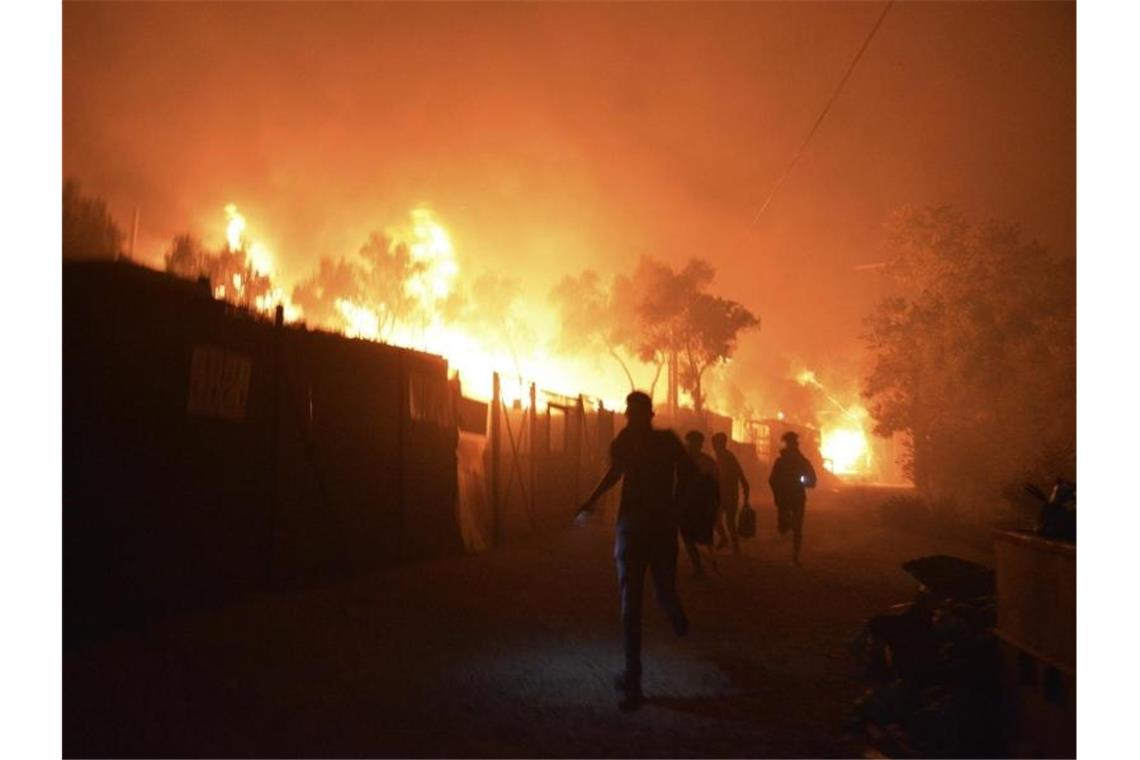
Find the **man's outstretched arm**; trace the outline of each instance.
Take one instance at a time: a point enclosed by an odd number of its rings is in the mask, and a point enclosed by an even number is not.
[[[579,508],[579,513],[585,512],[589,512],[597,501],[602,495],[616,484],[621,478],[622,474],[621,470],[616,463],[611,465],[609,469],[603,477],[594,491]]]

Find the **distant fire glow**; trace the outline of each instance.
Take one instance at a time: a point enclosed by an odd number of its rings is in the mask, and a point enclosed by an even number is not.
[[[844,404],[826,389],[812,370],[804,369],[796,375],[796,381],[802,385],[814,387],[822,393],[832,406],[831,414],[823,416],[825,421],[820,430],[820,452],[826,467],[836,475],[855,475],[867,473],[871,468],[871,451],[867,433],[864,426],[869,417],[867,411],[858,404]]]
[[[382,238],[394,265],[406,266],[401,298],[367,289],[329,293],[330,310],[323,315],[308,315],[285,294],[283,276],[290,289],[297,280],[275,270],[273,256],[234,202],[224,207],[226,244],[230,253],[244,254],[248,269],[215,287],[215,297],[249,305],[268,315],[280,304],[287,322],[309,320],[310,326],[333,330],[351,338],[379,341],[443,356],[461,379],[465,395],[487,401],[492,395],[492,374],[500,374],[503,403],[529,406],[531,382],[540,390],[567,393],[588,392],[612,409],[619,409],[628,387],[620,377],[609,376],[586,358],[559,353],[543,336],[557,333],[559,326],[550,305],[527,294],[494,292],[478,305],[490,311],[474,315],[464,311],[478,278],[463,268],[451,235],[435,212],[423,206],[412,209],[405,224],[387,228]],[[867,413],[859,407],[846,406],[825,390],[812,370],[799,372],[797,382],[820,389],[834,407],[821,432],[821,453],[827,467],[837,474],[860,474],[870,470],[869,442],[862,426]],[[382,258],[355,263],[365,278],[382,274],[376,267],[389,265]],[[540,407],[545,403],[541,392],[536,400]]]
[[[257,311],[271,315],[279,305],[283,308],[285,320],[291,322],[300,319],[301,311],[279,287],[271,284],[269,279],[274,273],[274,258],[269,248],[259,240],[251,239],[246,219],[233,202],[224,206],[226,248],[229,253],[243,256],[247,270],[245,277],[241,272],[234,272],[227,281],[214,286],[214,298],[229,300],[236,303],[249,305]]]
[[[230,252],[236,252],[242,248],[242,239],[246,224],[244,217],[238,212],[236,205],[231,203],[226,205],[225,212],[227,220],[226,231],[227,244]]]
[[[247,223],[245,218],[238,210],[236,204],[230,203],[225,206],[226,224],[226,237],[228,249],[231,253],[244,251],[254,271],[260,274],[268,276],[273,274],[274,270],[273,256],[270,250],[260,241],[250,240],[247,236]],[[240,286],[234,284],[240,291]]]
[[[626,391],[618,381],[599,380],[597,369],[576,357],[553,354],[545,341],[533,339],[535,333],[556,331],[557,325],[547,304],[513,296],[510,303],[489,303],[497,318],[471,321],[448,311],[456,297],[462,305],[461,268],[451,236],[433,211],[421,206],[411,210],[408,223],[385,230],[391,253],[404,246],[410,259],[410,269],[402,291],[407,300],[402,313],[391,313],[389,304],[352,294],[333,295],[333,317],[315,320],[312,326],[337,331],[348,337],[378,341],[440,355],[461,378],[464,395],[488,401],[492,394],[492,374],[498,372],[502,379],[503,402],[528,406],[530,383],[543,390],[569,392],[586,390],[603,399],[609,408],[617,408]],[[253,271],[266,277],[273,273],[272,257],[266,247],[250,236],[249,225],[234,203],[225,207],[227,244],[231,253],[244,252]],[[280,303],[284,308],[287,323],[312,319],[274,284],[264,296],[255,297],[254,308],[269,314]],[[215,297],[241,302],[247,282],[238,274],[216,288]]]
[[[376,312],[367,307],[359,305],[348,299],[336,299],[335,306],[345,322],[343,330],[345,336],[373,340],[380,340],[380,321]]]
[[[860,426],[849,428],[834,428],[824,431],[821,435],[821,454],[826,463],[830,463],[830,470],[836,474],[855,474],[865,471],[868,467],[870,454],[866,435]]]
[[[446,298],[452,291],[455,279],[459,272],[459,267],[454,257],[454,250],[448,233],[434,218],[430,210],[419,208],[412,211],[413,226],[411,239],[408,243],[412,258],[424,268],[408,281],[406,288],[409,295],[421,301],[434,301]]]

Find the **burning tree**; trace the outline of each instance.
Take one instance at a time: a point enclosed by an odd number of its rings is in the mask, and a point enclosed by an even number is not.
[[[360,290],[358,266],[346,260],[323,257],[319,261],[317,270],[307,279],[296,286],[292,294],[292,300],[298,306],[303,309],[305,316],[316,324],[325,325],[334,324],[342,316],[336,305],[338,299],[346,295],[351,298],[358,296]]]
[[[287,320],[294,309],[272,283],[273,257],[269,250],[259,242],[250,239],[246,233],[246,222],[233,203],[225,207],[226,220],[226,242],[216,251],[209,250],[195,237],[188,233],[176,235],[164,256],[165,270],[186,279],[207,279],[214,297],[267,314],[279,305],[284,306]]]
[[[321,258],[317,272],[296,286],[293,293],[293,302],[304,310],[307,317],[316,323],[336,327],[341,321],[368,337],[386,340],[398,326],[416,321],[419,303],[407,285],[425,271],[426,263],[414,259],[408,245],[374,231],[358,252],[359,260]],[[368,328],[351,323],[366,313]]]
[[[664,366],[669,368],[670,402],[675,404],[678,388],[687,391],[697,412],[703,411],[705,400],[703,381],[707,371],[733,355],[740,332],[759,326],[759,320],[741,304],[706,292],[716,272],[709,262],[695,258],[678,271],[648,256],[643,256],[631,277],[616,276],[607,292],[595,273],[587,271],[576,277],[565,277],[552,294],[562,316],[562,345],[591,351],[603,347],[621,366],[633,388],[634,380],[622,352],[657,367],[651,393]]]
[[[239,305],[252,307],[267,312],[273,289],[270,277],[255,266],[245,245],[232,246],[228,244],[216,251],[208,251],[199,240],[190,234],[180,234],[174,238],[164,257],[165,268],[168,272],[189,279],[205,278],[209,280],[211,291],[215,296]]]
[[[637,297],[638,330],[634,340],[640,357],[662,358],[669,368],[670,403],[675,406],[678,389],[687,391],[698,414],[704,410],[703,378],[708,370],[731,357],[735,351],[739,333],[759,326],[759,319],[741,304],[706,292],[715,275],[715,269],[705,260],[693,259],[678,271],[645,255],[640,261],[632,280]]]
[[[872,372],[865,378],[864,391],[879,435],[908,431],[913,444],[906,466],[919,489],[937,501],[951,503],[988,498],[1025,480],[1075,474],[1075,282],[1073,258],[1056,259],[1035,242],[1024,242],[1016,225],[997,223],[972,226],[958,211],[946,207],[899,211],[889,225],[896,254],[887,271],[897,293],[881,302],[868,319],[865,338],[873,359]]]
[[[409,336],[444,318],[456,297],[455,280],[458,271],[449,237],[427,209],[414,209],[412,213],[412,231],[406,238],[374,231],[353,260],[322,258],[317,272],[294,288],[293,303],[302,309],[309,320],[331,329],[342,329],[349,335],[391,342],[399,331],[406,342]]]
[[[559,350],[566,353],[606,353],[617,362],[628,381],[631,392],[637,386],[630,368],[631,357],[637,356],[636,335],[636,309],[631,296],[632,286],[628,278],[616,277],[608,290],[602,283],[600,276],[595,271],[587,270],[576,276],[566,275],[551,292],[551,298],[559,312],[561,331],[556,341]],[[655,375],[650,393],[658,381]],[[656,362],[660,374],[661,362]]]
[[[117,226],[102,199],[83,195],[78,181],[71,179],[64,182],[62,201],[62,250],[65,258],[115,259],[122,250],[123,235]]]
[[[204,273],[205,266],[204,262],[207,255],[200,241],[192,235],[187,233],[178,235],[172,240],[170,247],[164,256],[165,271],[187,279],[195,279]]]

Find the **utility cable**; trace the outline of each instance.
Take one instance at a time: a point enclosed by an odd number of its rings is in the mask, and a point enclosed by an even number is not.
[[[882,23],[895,0],[889,0],[847,69],[834,92],[782,174],[777,181],[753,218],[753,224],[757,224],[763,214],[776,194],[789,176],[792,170],[838,98],[842,90]]]

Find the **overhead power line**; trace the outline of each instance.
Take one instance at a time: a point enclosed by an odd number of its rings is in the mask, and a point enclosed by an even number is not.
[[[848,80],[880,27],[888,12],[894,3],[894,0],[889,0],[845,72],[838,85],[789,163],[765,199],[763,203],[753,218],[753,224],[757,223],[789,175],[838,98],[844,86]]]

